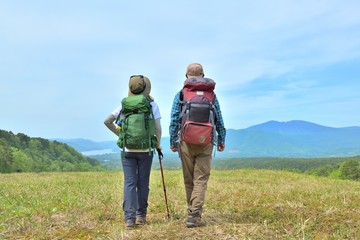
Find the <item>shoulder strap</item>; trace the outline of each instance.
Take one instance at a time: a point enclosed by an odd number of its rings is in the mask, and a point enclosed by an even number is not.
[[[183,100],[183,89],[181,89],[179,98],[182,103]]]
[[[182,88],[179,95],[180,105],[180,109],[181,111],[179,115],[179,122],[181,123],[182,118],[186,111],[189,107],[189,104],[185,103],[183,99],[184,97],[183,89]]]
[[[121,109],[115,121],[116,124],[119,120],[122,113],[122,111]]]

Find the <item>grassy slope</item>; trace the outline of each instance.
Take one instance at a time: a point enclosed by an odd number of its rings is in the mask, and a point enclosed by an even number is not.
[[[148,226],[124,232],[121,207],[123,177],[121,172],[77,173],[0,174],[0,238],[11,239],[19,238],[32,239],[356,239],[360,234],[360,183],[356,182],[321,178],[288,172],[264,170],[226,170],[222,171],[213,171],[210,179],[204,213],[207,226],[194,229],[187,229],[184,222],[186,207],[181,171],[164,171],[171,216],[171,220],[166,220],[164,198],[160,172],[153,171],[151,177],[151,187],[148,214]]]

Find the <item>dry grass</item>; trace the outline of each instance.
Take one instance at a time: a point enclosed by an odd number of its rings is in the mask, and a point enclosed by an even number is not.
[[[209,183],[206,203],[204,207],[204,215],[207,225],[201,228],[187,229],[184,222],[186,211],[185,196],[181,171],[165,171],[165,176],[171,219],[167,220],[160,171],[152,171],[147,225],[133,230],[124,230],[121,211],[122,197],[122,180],[123,176],[121,172],[77,173],[0,174],[0,238],[9,239],[356,239],[360,234],[360,182],[355,182],[329,179],[279,171],[257,170],[226,170],[222,171],[213,171]]]

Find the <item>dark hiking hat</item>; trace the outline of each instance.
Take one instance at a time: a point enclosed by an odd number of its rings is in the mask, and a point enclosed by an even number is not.
[[[128,95],[130,96],[142,94],[145,96],[149,96],[151,88],[151,84],[149,79],[146,77],[142,75],[134,75],[130,77],[129,84],[129,91]]]

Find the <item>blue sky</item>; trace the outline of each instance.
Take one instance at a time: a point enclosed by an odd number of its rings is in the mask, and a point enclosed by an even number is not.
[[[360,1],[333,1],[301,1],[280,0],[268,1],[177,1],[54,1],[4,1],[0,0],[0,102],[1,106],[0,129],[9,130],[15,133],[22,132],[32,137],[55,138],[86,138],[97,141],[116,139],[114,135],[104,127],[103,121],[120,103],[121,99],[126,96],[129,76],[135,74],[142,74],[149,77],[152,83],[152,93],[161,110],[163,133],[167,136],[172,99],[182,86],[186,67],[189,63],[198,62],[204,66],[205,75],[217,81],[216,92],[220,102],[226,128],[242,129],[271,120],[283,121],[304,120],[332,127],[360,126]]]

